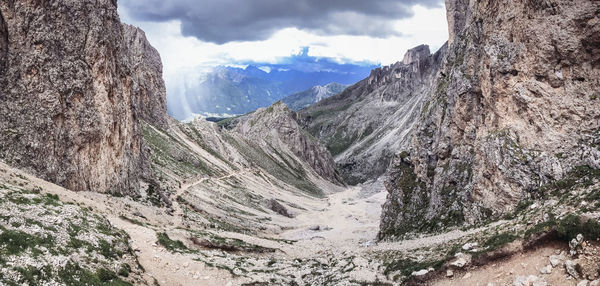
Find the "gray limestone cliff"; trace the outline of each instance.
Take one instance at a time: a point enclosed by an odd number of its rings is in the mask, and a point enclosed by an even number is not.
[[[382,215],[380,238],[392,237],[409,232],[438,230],[444,227],[464,224],[473,225],[488,219],[498,218],[514,209],[519,201],[542,195],[542,186],[564,178],[576,167],[600,169],[600,1],[578,1],[576,5],[570,1],[477,1],[447,0],[450,37],[447,53],[440,71],[436,77],[415,129],[408,152],[398,153],[393,163],[386,186],[389,193]]]
[[[139,179],[148,174],[149,164],[141,133],[140,123],[142,119],[161,125],[166,122],[164,85],[161,78],[160,58],[139,30],[121,24],[117,11],[116,1],[107,0],[93,1],[16,1],[0,0],[0,158],[10,164],[28,170],[45,179],[77,191],[113,192],[135,194],[139,187]]]

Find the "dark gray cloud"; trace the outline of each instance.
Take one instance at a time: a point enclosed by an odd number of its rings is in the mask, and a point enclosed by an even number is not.
[[[442,0],[199,0],[123,0],[119,3],[127,9],[129,14],[134,20],[149,21],[157,21],[180,20],[182,24],[182,33],[187,36],[193,36],[201,40],[220,44],[232,41],[249,41],[266,39],[279,29],[291,27],[326,35],[365,35],[376,37],[397,36],[401,34],[390,25],[391,20],[407,18],[412,16],[412,6],[418,4],[430,7],[437,7],[442,5]]]

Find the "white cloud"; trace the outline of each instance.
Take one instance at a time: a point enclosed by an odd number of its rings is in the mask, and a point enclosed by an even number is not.
[[[309,55],[313,56],[337,58],[341,61],[366,61],[388,65],[402,59],[404,52],[408,49],[421,44],[429,44],[433,51],[440,47],[447,39],[448,35],[444,8],[426,8],[418,5],[413,7],[414,14],[412,18],[390,22],[395,29],[402,33],[402,37],[377,38],[365,36],[322,36],[313,34],[293,28],[288,28],[278,31],[269,40],[246,42],[231,42],[220,45],[204,42],[192,37],[186,37],[182,35],[179,21],[157,22],[139,22],[133,21],[127,16],[127,12],[124,8],[120,8],[120,14],[125,22],[141,27],[145,32],[150,42],[161,54],[166,74],[176,73],[180,68],[189,67],[207,68],[219,65],[232,65],[248,61],[274,63],[279,59],[298,53],[304,45],[310,47]]]
[[[194,86],[203,73],[218,65],[238,66],[248,62],[276,63],[281,59],[299,53],[303,47],[310,47],[309,56],[334,58],[339,62],[368,62],[388,65],[402,59],[406,50],[421,44],[428,44],[433,52],[443,45],[448,37],[445,8],[428,8],[416,4],[413,8],[413,17],[394,21],[389,21],[389,25],[401,35],[384,38],[364,36],[350,36],[346,35],[332,36],[320,35],[294,28],[288,28],[277,31],[269,39],[260,41],[230,42],[220,45],[201,41],[194,37],[183,36],[181,30],[181,22],[177,20],[162,22],[142,22],[132,20],[123,6],[119,6],[119,12],[123,21],[140,27],[144,30],[149,41],[160,52],[164,68],[163,70],[169,98],[181,98],[176,94],[185,94],[186,88]],[[360,25],[368,25],[368,21],[363,19]],[[169,102],[169,105],[186,103]]]

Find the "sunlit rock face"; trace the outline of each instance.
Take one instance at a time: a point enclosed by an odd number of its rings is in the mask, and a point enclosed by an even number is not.
[[[117,11],[116,1],[4,1],[0,2],[1,19],[0,24],[0,102],[0,157],[12,165],[27,169],[43,178],[74,190],[85,191],[135,193],[148,166],[140,132],[140,120],[145,119],[160,126],[166,122],[164,85],[162,81],[160,59],[139,30],[121,24]]]

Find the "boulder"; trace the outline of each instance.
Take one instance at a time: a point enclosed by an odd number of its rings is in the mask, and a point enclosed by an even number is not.
[[[478,243],[476,242],[472,243],[466,243],[466,244],[462,246],[462,249],[466,251],[470,250],[478,246]]]
[[[583,235],[581,234],[579,234],[569,242],[569,246],[570,250],[569,253],[573,256],[577,254],[577,251],[582,247],[580,247],[583,241]]]

